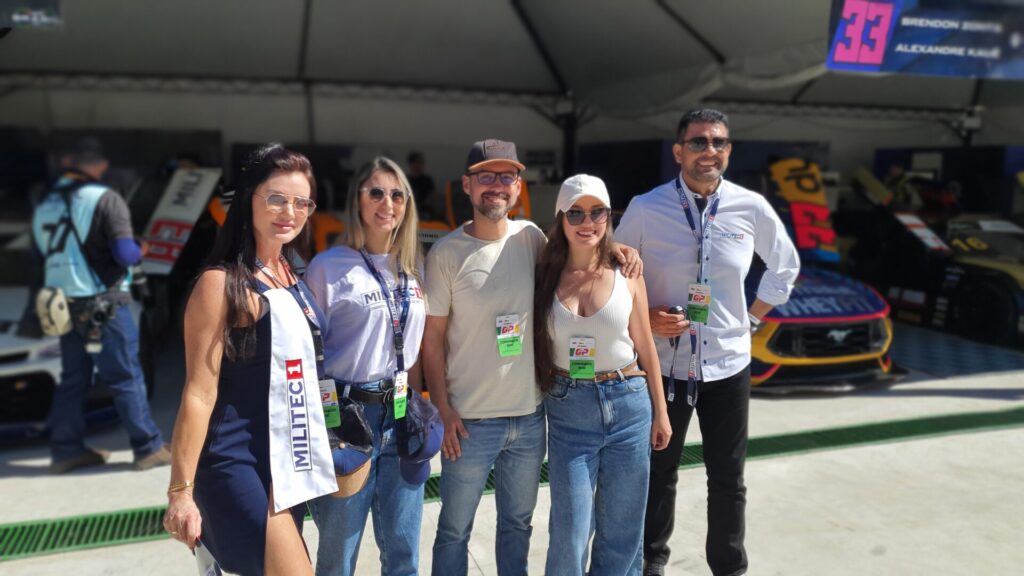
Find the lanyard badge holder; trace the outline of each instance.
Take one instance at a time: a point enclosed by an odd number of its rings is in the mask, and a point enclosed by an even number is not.
[[[333,379],[323,377],[324,373],[323,364],[325,358],[324,353],[322,333],[319,325],[319,321],[309,302],[299,286],[295,285],[298,296],[297,301],[307,319],[313,340],[315,357],[319,376],[318,383],[321,396],[321,402],[324,413],[326,427],[330,429],[340,426],[341,422],[340,406],[336,387]],[[258,257],[256,261],[257,266],[266,276],[279,284],[284,285]],[[282,255],[282,261],[285,261]]]
[[[701,222],[699,213],[695,222],[687,195],[683,188],[678,175],[675,182],[676,192],[690,228],[698,247],[698,282],[689,284],[686,312],[690,320],[689,332],[691,351],[687,372],[687,405],[696,406],[698,400],[697,371],[697,338],[696,323],[707,324],[710,315],[711,295],[711,287],[705,282],[701,282],[703,275],[705,241],[709,238],[708,231],[714,222],[721,197],[717,197],[709,207],[707,221],[699,229],[696,223]],[[679,338],[675,337],[670,342],[674,348],[672,363],[670,370],[670,385],[667,399],[671,402],[675,395],[675,360]]]
[[[518,356],[522,354],[522,325],[518,314],[507,314],[496,317],[496,335],[499,354],[502,357]]]
[[[592,337],[572,337],[569,341],[569,374],[571,379],[594,380],[596,377],[595,367],[596,339]]]
[[[398,290],[401,295],[402,302],[400,311],[394,294],[380,271],[372,261],[364,247],[359,251],[367,266],[378,283],[386,300],[393,333],[393,342],[396,354],[397,369],[394,375],[394,393],[393,404],[394,416],[396,420],[403,418],[406,413],[408,398],[408,373],[405,369],[404,362],[404,330],[408,316],[410,304],[410,296],[408,288],[408,276],[403,272],[399,273],[399,283]]]

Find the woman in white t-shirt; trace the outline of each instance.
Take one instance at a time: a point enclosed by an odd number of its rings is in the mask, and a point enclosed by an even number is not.
[[[421,288],[422,258],[417,238],[416,206],[408,180],[397,164],[381,156],[367,164],[354,179],[348,195],[348,217],[342,243],[314,257],[304,277],[327,319],[324,345],[326,373],[334,379],[339,401],[360,403],[374,440],[367,484],[348,497],[324,496],[309,503],[320,537],[317,558],[317,575],[352,575],[355,570],[358,550],[368,514],[372,509],[375,540],[382,553],[382,574],[416,574],[424,482],[429,472],[429,462],[420,465],[400,462],[396,444],[396,416],[403,417],[406,383],[412,395],[421,389],[420,346],[426,314]]]
[[[556,203],[556,222],[547,233],[548,242],[538,261],[534,299],[534,340],[537,377],[544,392],[548,423],[548,467],[551,497],[550,536],[545,574],[556,576],[639,574],[651,447],[658,451],[667,445],[671,434],[663,388],[646,382],[661,383],[660,368],[649,323],[645,286],[642,278],[626,279],[611,256],[610,199],[603,181],[590,175],[576,175],[563,182]],[[593,525],[594,533],[592,552],[586,552]]]

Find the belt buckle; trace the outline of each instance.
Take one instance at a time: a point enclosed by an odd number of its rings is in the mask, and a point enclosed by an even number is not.
[[[384,404],[391,404],[393,401],[395,390],[393,386],[382,392],[384,393],[382,398]]]

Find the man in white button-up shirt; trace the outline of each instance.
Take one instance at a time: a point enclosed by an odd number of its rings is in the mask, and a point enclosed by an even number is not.
[[[799,272],[799,256],[778,216],[763,196],[724,180],[731,147],[727,116],[715,110],[701,109],[688,112],[680,121],[672,154],[681,168],[680,176],[632,200],[615,232],[617,240],[639,249],[644,265],[652,328],[662,365],[665,384],[674,434],[667,449],[653,453],[644,540],[645,574],[663,574],[670,552],[667,544],[673,530],[677,471],[688,423],[696,407],[703,440],[704,458],[708,476],[708,532],[706,550],[709,565],[715,576],[745,574],[747,565],[744,541],[745,486],[742,477],[746,452],[750,381],[750,331],[770,309],[786,302]],[[752,304],[748,308],[743,284],[755,252],[768,264]],[[688,310],[692,325],[685,315],[669,312],[676,305]]]

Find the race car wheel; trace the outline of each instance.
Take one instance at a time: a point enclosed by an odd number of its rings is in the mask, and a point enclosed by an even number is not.
[[[1015,336],[1018,312],[1012,294],[1002,283],[995,279],[980,279],[969,282],[959,293],[954,310],[954,320],[957,330],[966,337],[983,342],[1008,345],[1012,344]]]

